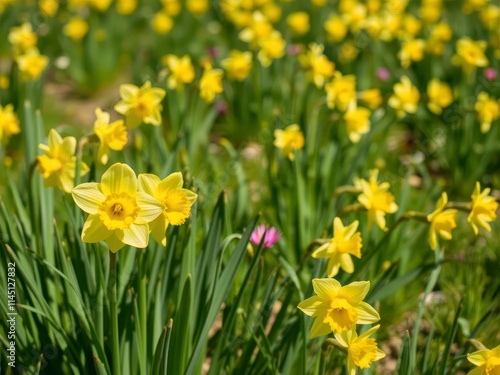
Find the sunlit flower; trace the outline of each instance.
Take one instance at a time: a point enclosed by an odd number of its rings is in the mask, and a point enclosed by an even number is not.
[[[385,68],[381,67],[377,69],[377,78],[383,81],[387,81],[390,79],[391,75],[389,71]]]
[[[339,333],[335,333],[335,338],[340,344],[342,346],[346,348],[348,353],[347,366],[349,375],[356,375],[357,371],[357,368],[364,369],[369,368],[372,363],[385,357],[386,355],[383,351],[378,348],[375,339],[369,337],[377,331],[380,325],[376,325],[359,336],[354,328],[347,332]]]
[[[291,160],[295,159],[294,151],[302,149],[304,146],[305,140],[302,132],[297,124],[293,124],[288,126],[284,130],[279,129],[275,130],[274,133],[275,140],[274,141],[274,146],[281,149],[281,155],[286,156]]]
[[[181,172],[177,172],[171,174],[161,181],[158,176],[151,174],[139,174],[139,190],[152,196],[161,203],[162,213],[149,223],[149,228],[154,239],[159,243],[166,247],[166,232],[168,225],[178,226],[183,224],[191,216],[191,208],[197,198],[197,194],[187,189],[182,188],[183,184],[183,178]]]
[[[277,243],[281,236],[281,233],[277,231],[276,227],[267,227],[264,225],[258,225],[254,230],[251,235],[250,240],[254,245],[258,246],[261,242],[264,237],[263,248],[271,248]]]
[[[151,84],[148,80],[141,88],[131,84],[122,84],[120,87],[120,93],[122,100],[115,105],[114,109],[119,113],[126,116],[126,124],[128,128],[132,128],[144,123],[159,126],[162,120],[161,115],[162,106],[161,103],[166,94],[164,89],[151,87]]]
[[[412,62],[417,62],[423,59],[424,55],[425,45],[426,47],[425,41],[421,39],[413,39],[404,42],[398,54],[398,58],[399,58],[401,62],[401,66],[404,68],[408,68]]]
[[[149,228],[148,224],[162,214],[162,204],[149,194],[138,191],[138,185],[137,178],[133,170],[127,164],[115,163],[102,175],[101,183],[92,182],[80,184],[72,190],[72,195],[75,202],[83,211],[89,214],[82,231],[82,241],[89,243],[95,243],[105,240],[111,252],[116,252],[127,244],[139,248],[144,248],[148,245],[149,235]]]
[[[368,181],[361,179],[355,179],[355,186],[362,192],[358,197],[358,201],[368,212],[368,221],[370,228],[374,221],[382,230],[387,230],[385,216],[388,213],[394,213],[398,210],[398,206],[395,202],[394,196],[389,192],[390,184],[386,182],[379,183],[377,180],[379,171],[375,169],[370,170],[370,176]]]
[[[486,133],[491,129],[491,123],[500,117],[500,103],[496,100],[490,97],[486,92],[481,92],[478,97],[477,101],[475,105],[475,109],[477,112],[481,126],[481,132]]]
[[[467,375],[496,375],[500,374],[500,345],[490,350],[488,349],[484,349],[471,353],[467,354],[467,360],[477,367],[470,371]]]
[[[88,5],[102,13],[105,13],[109,8],[112,2],[112,0],[87,0],[88,4]]]
[[[420,94],[417,88],[415,87],[407,76],[403,76],[401,79],[401,82],[395,84],[393,88],[394,93],[389,99],[388,104],[397,111],[398,117],[403,117],[405,113],[415,113],[417,110],[417,106],[420,99]]]
[[[117,0],[116,5],[116,9],[118,13],[123,15],[127,15],[131,14],[136,10],[138,1],[136,0]]]
[[[403,27],[398,36],[402,39],[411,39],[415,38],[420,31],[422,26],[421,20],[411,14],[405,14],[403,17],[403,21],[402,23]]]
[[[357,106],[355,101],[352,101],[347,110],[343,116],[346,126],[348,136],[351,142],[356,143],[360,141],[362,135],[367,134],[370,130],[370,122],[371,112],[367,108],[359,107]]]
[[[76,158],[75,154],[76,146],[76,139],[70,136],[62,138],[55,129],[50,129],[48,140],[48,146],[40,143],[39,148],[45,153],[37,157],[38,167],[38,171],[42,176],[44,180],[44,186],[49,187],[57,187],[65,192],[70,193],[74,185],[75,172],[76,168]],[[80,163],[80,175],[83,176],[87,174],[89,170],[88,166],[83,162]]]
[[[44,15],[48,17],[53,17],[56,13],[59,7],[59,4],[57,0],[39,0],[38,5],[40,12]]]
[[[98,159],[102,164],[106,164],[108,161],[110,149],[115,150],[122,150],[127,143],[127,130],[122,119],[109,123],[110,119],[109,113],[103,111],[99,108],[97,108],[95,113],[97,118],[94,124],[94,133],[98,136],[100,143],[98,153]]]
[[[437,115],[442,114],[443,110],[450,105],[453,101],[453,94],[451,89],[449,85],[438,80],[434,78],[428,84],[427,89],[427,93],[429,101],[427,106],[431,112]]]
[[[312,279],[313,288],[317,296],[313,296],[301,302],[297,307],[307,315],[315,318],[310,334],[310,339],[321,336],[326,335],[332,332],[337,333],[346,332],[350,330],[357,324],[370,324],[378,321],[380,317],[377,311],[367,303],[362,301],[368,292],[370,287],[370,282],[366,281],[354,282],[343,287],[336,279],[325,278],[325,279]]]
[[[305,34],[309,31],[310,27],[309,18],[309,13],[302,11],[296,12],[289,14],[286,20],[288,28],[290,29],[292,33],[299,36]]]
[[[347,33],[348,29],[346,24],[344,20],[340,17],[338,15],[332,14],[327,20],[324,24],[324,27],[327,34],[327,38],[329,42],[338,42],[342,41],[345,37]]]
[[[0,74],[0,89],[8,89],[10,85],[10,81],[9,77],[5,74]]]
[[[189,12],[195,15],[200,15],[206,13],[209,7],[209,1],[207,0],[187,0],[186,3],[186,7]]]
[[[452,230],[457,226],[456,221],[457,209],[444,209],[448,201],[447,193],[443,192],[436,205],[435,211],[427,215],[427,219],[430,224],[429,235],[429,239],[430,245],[433,251],[438,245],[437,235],[439,234],[441,238],[448,240],[452,240]]]
[[[465,71],[470,71],[476,67],[484,67],[488,65],[488,60],[484,53],[488,44],[484,41],[474,41],[467,37],[464,38],[460,39],[457,42],[456,49],[457,47],[456,55],[453,55],[452,62],[463,67]]]
[[[250,43],[253,49],[256,45],[259,39],[267,37],[271,34],[273,30],[273,26],[265,16],[259,11],[256,11],[252,13],[251,21],[248,26],[243,29],[239,34],[240,39],[245,42]]]
[[[496,219],[496,211],[499,205],[495,198],[489,195],[491,190],[490,188],[486,188],[481,192],[480,182],[476,182],[476,186],[472,195],[471,211],[467,219],[467,220],[471,225],[475,234],[479,234],[479,227],[482,227],[490,232],[491,230],[489,223]]]
[[[74,17],[66,24],[63,30],[64,34],[69,37],[76,42],[80,41],[84,38],[88,31],[89,27],[87,22],[83,19],[78,17]]]
[[[379,108],[383,101],[382,96],[380,89],[376,88],[372,88],[374,89],[368,89],[361,92],[360,97],[361,101],[363,101],[370,109],[374,110],[378,108]]]
[[[319,88],[323,87],[326,80],[330,78],[334,74],[335,64],[328,59],[323,53],[324,47],[322,44],[311,43],[306,53],[299,56],[299,61],[306,72],[308,79],[314,83]]]
[[[336,72],[333,80],[325,85],[325,90],[327,95],[326,100],[328,108],[336,108],[341,111],[345,111],[350,102],[356,99],[356,75],[347,75],[343,76],[340,72]]]
[[[278,31],[273,31],[268,37],[260,39],[258,42],[259,49],[258,58],[263,67],[269,67],[274,59],[278,59],[284,56],[286,43]]]
[[[20,126],[19,120],[14,111],[14,108],[12,104],[10,104],[3,107],[0,104],[0,143],[6,143],[12,135],[18,134],[21,130],[19,124]]]
[[[211,65],[207,64],[205,67],[204,72],[200,80],[199,86],[200,90],[200,95],[202,99],[209,103],[213,101],[216,95],[223,92],[222,77],[223,79],[223,71],[220,69],[213,69]]]
[[[242,81],[246,79],[249,74],[252,67],[252,53],[248,51],[244,52],[236,50],[231,50],[229,57],[221,61],[222,66],[227,72],[228,78],[233,79],[238,81]]]
[[[338,272],[340,267],[341,269],[348,273],[352,273],[354,270],[354,265],[351,258],[351,255],[361,259],[362,238],[360,233],[356,231],[358,227],[359,223],[357,220],[346,227],[343,224],[341,218],[335,217],[333,224],[333,237],[326,243],[322,245],[311,254],[313,258],[328,258],[327,273],[327,277],[334,277]]]
[[[443,22],[438,24],[434,26],[428,39],[427,40],[427,49],[431,54],[438,55],[442,55],[444,51],[445,43],[449,41],[452,36],[452,32],[451,28],[448,24]]]
[[[30,49],[36,46],[38,38],[37,34],[33,30],[32,25],[27,22],[18,27],[13,27],[10,31],[8,35],[8,39],[17,54],[21,54]]]
[[[155,13],[155,14],[152,21],[152,25],[153,29],[156,33],[160,35],[164,35],[168,34],[173,27],[174,23],[172,18],[164,11],[162,11]]]
[[[175,17],[176,16],[180,13],[181,9],[181,2],[178,0],[160,0],[163,6],[163,8],[167,15],[171,17]]]
[[[37,48],[31,48],[23,54],[16,57],[16,61],[23,80],[36,80],[40,76],[47,66],[49,62],[48,57],[40,54]]]
[[[163,57],[162,62],[169,68],[169,73],[167,83],[168,89],[178,89],[182,88],[184,84],[188,84],[192,82],[195,76],[194,69],[190,59],[189,55],[185,55],[179,58],[180,57],[170,54]]]

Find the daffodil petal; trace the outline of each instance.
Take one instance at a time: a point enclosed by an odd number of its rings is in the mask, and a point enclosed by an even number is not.
[[[96,214],[100,205],[106,198],[100,189],[100,183],[82,183],[74,188],[72,191],[72,195],[75,202],[83,211],[92,214]]]
[[[175,172],[166,177],[166,178],[159,183],[157,188],[158,190],[158,194],[163,195],[167,192],[174,189],[179,188],[181,188],[183,184],[183,178],[181,173],[179,172]]]
[[[140,191],[144,192],[152,196],[156,196],[156,190],[157,186],[160,182],[160,178],[157,176],[153,174],[139,174],[138,178],[138,182],[139,190]]]
[[[380,320],[380,317],[378,312],[371,306],[368,303],[364,302],[359,302],[355,309],[358,314],[358,319],[357,323],[360,324],[369,324],[374,323]]]
[[[480,366],[486,363],[490,350],[484,349],[485,350],[481,350],[468,354],[467,353],[467,358],[469,362],[470,362],[476,366]]]
[[[140,224],[144,224],[148,223],[152,221],[161,214],[165,206],[155,198],[148,194],[143,192],[136,192],[136,201],[140,209],[137,217],[134,223]]]
[[[113,232],[112,235],[105,240],[111,252],[115,253],[119,250],[125,246],[125,242],[124,244],[117,236],[116,232]]]
[[[359,282],[354,282],[350,284],[343,287],[339,293],[339,296],[345,296],[350,300],[358,302],[363,300],[367,294],[370,288],[370,281],[357,281]]]
[[[313,296],[299,303],[298,308],[307,315],[310,316],[314,316],[317,310],[322,304],[323,303],[322,299],[317,296]]]
[[[310,332],[310,339],[312,339],[321,336],[327,335],[332,332],[332,331],[329,325],[324,323],[323,322],[321,318],[316,318],[314,321],[313,325]]]
[[[116,233],[118,239],[124,243],[137,248],[145,248],[148,244],[148,224],[141,225],[137,224],[131,224],[129,227],[122,230],[117,230]]]
[[[98,215],[90,215],[84,224],[82,232],[82,241],[88,243],[96,243],[106,239],[110,237],[113,232],[108,230],[100,219]]]
[[[337,291],[341,288],[341,284],[336,280],[327,278],[328,279],[312,279],[312,283],[314,291],[320,298],[325,299],[331,299],[331,297],[336,295]]]
[[[124,192],[130,195],[134,196],[137,191],[137,178],[134,171],[126,164],[120,163],[116,163],[111,166],[103,175],[101,181],[101,190],[106,196],[112,194],[119,194]]]
[[[166,238],[166,231],[168,227],[169,223],[165,219],[164,215],[159,215],[156,219],[152,221],[149,225],[150,230],[153,237],[157,242],[164,246],[166,246],[167,243]]]

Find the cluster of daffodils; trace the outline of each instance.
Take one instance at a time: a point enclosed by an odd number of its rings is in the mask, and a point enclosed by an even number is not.
[[[36,80],[46,68],[49,62],[48,56],[41,55],[37,47],[38,37],[37,33],[33,29],[31,23],[25,23],[20,26],[12,28],[9,33],[8,38],[9,41],[12,46],[12,50],[15,62],[16,62],[21,75],[22,79],[27,81],[32,80]]]
[[[141,174],[137,177],[135,173],[128,165],[118,163],[111,166],[102,176],[100,183],[92,182],[79,184],[72,191],[72,195],[75,202],[83,211],[89,214],[82,231],[82,241],[89,243],[97,243],[105,240],[111,252],[116,252],[127,245],[139,248],[147,248],[150,233],[158,243],[166,247],[166,231],[169,225],[181,226],[190,216],[191,208],[198,196],[190,190],[183,188],[183,178],[181,172],[173,173],[161,181],[158,176],[150,174]]]
[[[369,368],[371,363],[385,357],[385,353],[378,348],[375,339],[370,337],[378,330],[379,325],[375,326],[358,336],[356,325],[361,324],[371,324],[380,320],[379,313],[371,306],[363,301],[369,290],[371,284],[367,281],[356,282],[343,286],[336,280],[330,278],[312,280],[313,289],[316,295],[301,302],[297,307],[307,315],[315,318],[310,333],[310,339],[333,333],[339,346],[344,348],[347,354],[347,365],[349,375],[355,375],[358,368]]]

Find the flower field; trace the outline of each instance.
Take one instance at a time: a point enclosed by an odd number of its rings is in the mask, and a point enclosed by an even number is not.
[[[500,0],[66,0],[0,0],[0,337],[2,374],[212,375],[225,374],[303,374],[500,375],[500,225],[497,220],[500,198]]]

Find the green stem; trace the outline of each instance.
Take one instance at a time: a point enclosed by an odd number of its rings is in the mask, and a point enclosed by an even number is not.
[[[117,277],[116,266],[116,254],[110,251],[110,269],[109,280],[110,302],[110,312],[111,328],[112,350],[113,375],[121,375],[120,366],[120,355],[119,342],[118,319],[117,305],[116,294],[116,281]]]
[[[139,257],[139,284],[139,311],[140,317],[141,331],[144,354],[144,358],[147,358],[147,281],[145,269],[146,267],[145,250],[137,250],[140,252]]]

